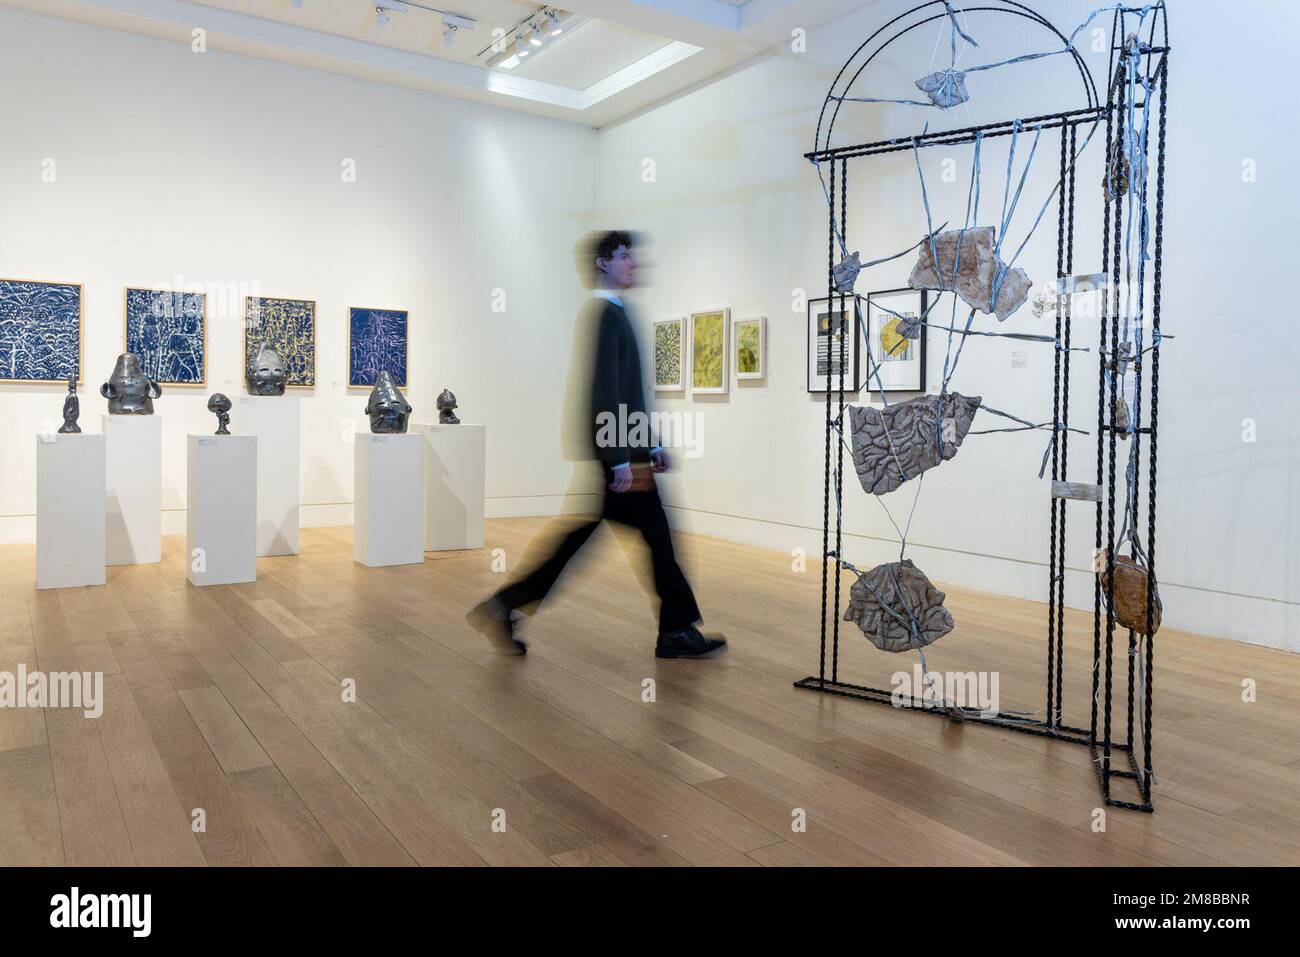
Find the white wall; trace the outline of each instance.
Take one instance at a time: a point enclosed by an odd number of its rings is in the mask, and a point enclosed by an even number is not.
[[[1164,304],[1165,343],[1160,378],[1158,565],[1167,625],[1300,651],[1300,434],[1294,326],[1286,290],[1293,267],[1297,198],[1290,167],[1297,145],[1296,128],[1273,110],[1266,79],[1224,64],[1221,11],[1211,5],[1173,0]],[[784,51],[601,134],[599,219],[646,230],[652,239],[653,281],[639,296],[643,322],[726,304],[734,316],[767,315],[769,379],[733,386],[729,397],[665,398],[659,407],[702,416],[703,452],[666,483],[678,526],[785,549],[806,548],[815,575],[822,516],[823,404],[805,393],[804,313],[792,310],[793,289],[826,294],[826,205],[804,152],[812,148],[817,111],[838,66],[875,27],[912,4],[890,0],[812,32],[803,55]],[[971,436],[954,460],[927,474],[911,528],[909,554],[935,579],[1044,601],[1047,593],[1048,482],[1036,478],[1046,433]],[[1082,106],[1064,57],[970,76],[971,103],[950,117],[908,106],[847,104],[841,144],[932,130]],[[925,230],[917,176],[910,152],[850,167],[849,247],[872,259],[911,246]],[[1040,423],[1051,418],[1051,347],[977,338],[968,345],[951,388]],[[1233,44],[1267,72],[1285,69],[1299,14],[1294,3],[1255,3],[1251,19],[1234,18]],[[1096,322],[1077,321],[1074,340],[1095,350],[1074,358],[1072,419],[1094,435],[1072,438],[1069,479],[1095,481]],[[881,507],[862,492],[848,466],[844,515],[847,555],[867,564],[897,557],[897,537]],[[946,65],[946,38],[933,62],[937,26],[923,29],[880,61],[875,87],[858,95],[907,97],[911,79]],[[1099,271],[1102,131],[1079,166],[1076,273]],[[962,222],[971,153],[968,148],[922,154],[935,222]],[[1092,608],[1093,508],[1069,505],[1069,602]],[[1043,139],[1008,241],[1022,238],[1058,173],[1057,133]],[[963,67],[1046,46],[1042,38],[1015,26],[971,21],[981,50],[964,53]],[[1002,202],[1007,140],[985,146],[981,224],[996,220]],[[1020,262],[1039,283],[1055,274],[1056,203]],[[860,278],[859,292],[904,286],[913,256]],[[1083,19],[1094,3],[1052,3],[1051,14],[1065,33]],[[916,482],[883,499],[900,525],[908,518]],[[1001,330],[1051,333],[1050,319],[1034,320],[1027,306]],[[930,382],[940,378],[944,340],[931,334]],[[942,161],[955,158],[958,182],[942,182]],[[1242,182],[1242,162],[1253,159],[1258,181]],[[1245,419],[1254,419],[1257,441],[1242,442]],[[976,429],[1010,425],[981,413]],[[1105,53],[1094,53],[1098,82],[1104,85]],[[1012,350],[1025,353],[1025,367],[1012,367]],[[646,159],[654,160],[654,182],[643,178]]]
[[[317,387],[303,406],[302,495],[304,524],[344,524],[351,520],[353,465],[347,428],[367,429],[364,390],[346,390],[346,315],[350,304],[408,309],[411,325],[409,396],[418,422],[435,415],[434,398],[445,385],[457,393],[462,420],[488,425],[488,507],[493,514],[548,513],[561,509],[573,469],[557,455],[558,403],[554,369],[569,359],[568,329],[585,294],[574,277],[569,250],[588,223],[593,192],[595,133],[581,126],[232,55],[192,53],[188,47],[0,7],[0,111],[8,131],[0,139],[0,276],[81,282],[85,288],[82,429],[98,432],[105,401],[96,393],[123,349],[123,287],[200,283],[210,288],[208,383],[203,389],[168,388],[155,406],[164,426],[164,530],[180,532],[184,527],[185,434],[216,428],[205,401],[212,391],[241,395],[242,296],[247,293],[317,300]],[[3,385],[0,391],[0,541],[34,541],[35,435],[48,420],[58,424],[64,388]],[[356,183],[341,181],[343,159],[356,160]],[[505,289],[506,312],[490,309],[495,288]],[[43,160],[55,161],[56,182],[42,183]]]

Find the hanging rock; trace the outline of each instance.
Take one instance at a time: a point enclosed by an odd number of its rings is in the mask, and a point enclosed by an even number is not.
[[[880,409],[867,406],[849,406],[853,462],[863,488],[870,494],[880,495],[894,490],[910,479],[954,456],[967,433],[982,397],[970,397],[948,392],[941,400],[939,396],[924,395]]]
[[[945,595],[909,560],[877,566],[859,578],[850,589],[848,606],[843,620],[856,623],[870,642],[882,651],[898,652],[925,647],[954,629],[952,614],[943,606]]]
[[[862,267],[861,268],[860,253],[856,251],[850,255],[846,255],[838,264],[833,267],[832,273],[835,286],[839,293],[851,293]]]
[[[1061,297],[1058,290],[1054,285],[1046,285],[1036,292],[1031,301],[1031,310],[1035,318],[1041,318],[1050,311],[1054,315]]]
[[[955,292],[970,306],[980,311],[995,314],[1000,321],[1010,316],[1025,303],[1032,282],[1023,269],[1018,267],[1009,269],[994,254],[995,227],[988,226],[940,232],[921,245],[919,258],[909,277],[908,284],[910,288],[949,291],[953,289],[954,262],[956,266]],[[1001,280],[995,305],[991,303],[994,283],[1000,275]]]
[[[1149,575],[1146,569],[1133,558],[1121,555],[1114,559],[1114,613],[1116,621],[1122,626],[1143,635],[1147,634],[1146,607]],[[1155,633],[1160,627],[1162,606],[1158,590],[1154,588],[1152,598],[1152,613],[1151,634]],[[1103,571],[1100,575],[1101,594],[1104,601],[1110,588],[1110,575]]]
[[[1123,141],[1124,137],[1121,130],[1113,140],[1105,173],[1103,178],[1104,198],[1105,202],[1113,202],[1120,196],[1127,194],[1130,186],[1130,167]]]
[[[1118,390],[1114,396],[1114,425],[1120,439],[1125,439],[1129,438],[1129,430],[1132,425],[1129,407],[1123,395]]]
[[[916,87],[926,93],[931,102],[936,106],[945,109],[966,102],[970,99],[965,82],[966,74],[962,71],[949,69],[928,74],[915,82]]]

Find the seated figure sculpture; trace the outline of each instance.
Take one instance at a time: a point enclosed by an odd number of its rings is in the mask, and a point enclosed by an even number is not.
[[[111,376],[101,387],[101,395],[108,399],[108,412],[113,415],[150,415],[154,413],[153,400],[161,395],[161,386],[144,374],[138,355],[123,352],[118,358]]]

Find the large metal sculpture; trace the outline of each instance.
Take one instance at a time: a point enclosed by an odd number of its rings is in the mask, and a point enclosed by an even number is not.
[[[906,556],[909,523],[899,526],[899,559],[861,573],[844,555],[842,495],[845,447],[849,447],[863,488],[887,510],[886,495],[913,477],[918,498],[926,470],[962,468],[954,454],[976,410],[1017,424],[984,432],[1049,432],[1039,478],[1051,469],[1045,707],[994,713],[912,697],[903,707],[1089,747],[1106,805],[1151,812],[1154,636],[1162,615],[1155,565],[1156,466],[1168,65],[1167,12],[1162,0],[1142,7],[1108,6],[1095,11],[1067,36],[1023,2],[988,0],[964,10],[949,0],[928,0],[893,18],[869,36],[841,68],[822,104],[813,151],[809,153],[828,204],[827,297],[839,297],[843,310],[863,274],[910,251],[864,259],[849,247],[848,182],[878,182],[864,167],[875,159],[910,152],[919,182],[926,229],[908,285],[935,291],[920,320],[908,319],[895,345],[928,333],[947,340],[939,394],[893,403],[870,365],[867,378],[881,409],[846,403],[845,380],[826,392],[822,588],[818,671],[796,687],[898,706],[890,689],[845,681],[840,674],[841,573],[854,576],[846,614],[878,648],[926,652],[924,646],[947,633],[949,617],[940,594]],[[949,390],[963,352],[978,337],[1005,337],[1052,346],[1051,420],[1036,423]],[[1065,558],[1080,547],[1066,538],[1066,503],[1082,499],[1094,510],[1093,638],[1091,659],[1071,662],[1092,694],[1078,696],[1074,720],[1065,710]],[[968,119],[980,96],[969,75],[1053,57],[1064,72],[1045,88],[1082,94],[1055,113],[980,122]],[[1054,201],[1057,214],[1056,279],[1042,282],[1031,311],[1038,321],[1055,321],[1052,335],[1007,331],[975,322],[980,315],[1006,319],[1026,302],[1030,278],[1015,264]],[[1096,349],[1096,484],[1070,474],[1071,376],[1072,353]],[[835,144],[832,137],[842,108],[856,103],[905,105],[927,117],[916,133],[867,143]],[[1105,189],[1082,193],[1083,203],[1101,203],[1099,249],[1079,252],[1085,267],[1076,275],[1076,166],[1095,135]],[[920,57],[947,40],[949,67],[927,72],[915,84],[928,98],[890,88],[898,73],[871,71],[872,63],[910,34]],[[932,217],[941,197],[927,190],[921,152],[937,147],[945,158],[970,150],[971,182],[954,208],[954,191],[943,194],[944,210]],[[956,67],[981,32],[1042,37],[1042,47],[995,63]],[[1112,14],[1107,82],[1103,96],[1074,40],[1104,11]],[[996,184],[1003,211],[992,223],[980,212],[981,152],[994,139],[1008,144],[1005,181]],[[1089,291],[1101,314],[1099,339],[1088,349],[1072,344],[1072,316],[1079,296]],[[1033,159],[1051,153],[1057,139],[1058,172],[1041,206],[1025,183]],[[941,322],[929,317],[941,301],[952,305]],[[958,110],[969,120],[960,126],[943,122]],[[1030,212],[1014,218],[1023,196]]]

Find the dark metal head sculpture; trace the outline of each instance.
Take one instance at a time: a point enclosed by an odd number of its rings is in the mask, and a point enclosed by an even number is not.
[[[376,380],[364,411],[370,418],[371,432],[381,434],[398,434],[406,432],[412,407],[398,389],[390,373],[386,370],[382,370],[376,375]]]
[[[283,362],[272,345],[263,341],[247,373],[248,392],[253,395],[278,396],[285,394],[287,373]]]
[[[229,413],[232,406],[230,399],[224,393],[214,393],[209,399],[207,405],[208,410],[216,415],[218,422],[218,427],[215,434],[220,435],[230,435],[228,428],[230,418]]]
[[[124,353],[118,356],[112,375],[101,387],[101,395],[108,399],[108,413],[115,415],[150,415],[154,413],[153,400],[161,395],[161,386],[144,373],[138,356],[132,353]]]
[[[445,389],[437,396],[436,405],[439,412],[439,423],[444,424],[459,424],[460,420],[453,411],[457,408],[456,398],[449,389]]]
[[[76,383],[75,374],[68,374],[68,391],[63,408],[63,424],[57,431],[62,434],[81,433],[78,423],[79,411],[79,399],[76,393]]]

